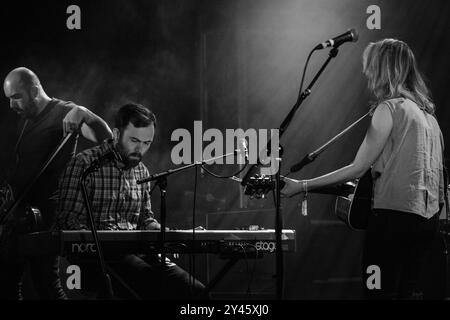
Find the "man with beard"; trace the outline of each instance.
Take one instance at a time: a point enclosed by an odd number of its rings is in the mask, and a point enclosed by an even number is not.
[[[113,132],[114,138],[97,147],[89,149],[77,155],[70,163],[61,177],[59,191],[60,202],[57,217],[57,228],[64,230],[89,230],[86,210],[79,183],[84,171],[96,161],[107,158],[109,153],[117,155],[110,161],[105,161],[102,166],[87,179],[87,193],[91,204],[94,223],[97,230],[159,230],[160,225],[154,217],[151,207],[149,183],[137,184],[137,181],[149,176],[148,170],[141,160],[153,141],[156,127],[156,119],[153,113],[141,105],[135,104],[128,104],[120,108],[116,116]],[[143,299],[173,299],[200,296],[204,288],[202,284],[190,276],[187,272],[168,260],[163,267],[157,255],[143,255],[128,254],[104,256],[108,266],[130,287]],[[87,263],[79,263],[82,271],[82,289],[87,291],[98,290],[102,285],[98,262]],[[121,298],[128,298],[125,292],[121,292],[122,286],[114,286],[114,293]]]
[[[21,116],[17,126],[17,137],[10,142],[15,146],[12,154],[3,154],[4,157],[11,156],[6,161],[7,173],[6,180],[9,190],[11,200],[16,200],[23,197],[27,190],[25,197],[18,209],[11,212],[16,220],[23,215],[25,205],[36,207],[41,211],[43,217],[44,229],[48,229],[54,223],[55,199],[59,176],[70,159],[75,153],[79,133],[93,142],[100,142],[112,136],[111,131],[105,121],[84,107],[72,103],[49,97],[44,90],[39,79],[33,71],[23,67],[11,71],[4,80],[4,92],[10,103],[10,108]],[[33,283],[39,297],[43,299],[64,299],[65,295],[62,289],[58,273],[59,267],[59,259],[55,256],[24,259],[20,257],[15,247],[15,240],[18,234],[18,228],[14,227],[8,235],[8,253],[0,257],[0,299],[22,299],[22,279],[27,261],[29,262]],[[73,133],[38,180],[34,181],[39,172],[68,133]],[[5,209],[10,209],[9,203],[5,203]]]

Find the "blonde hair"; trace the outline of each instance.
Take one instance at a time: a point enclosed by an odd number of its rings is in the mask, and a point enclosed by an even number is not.
[[[368,87],[376,97],[378,103],[384,100],[401,97],[409,99],[413,101],[423,110],[434,115],[435,107],[432,101],[430,93],[417,66],[415,58],[413,53],[406,43],[395,39],[385,39],[374,43],[370,43],[366,48],[363,54],[363,71],[368,80]]]

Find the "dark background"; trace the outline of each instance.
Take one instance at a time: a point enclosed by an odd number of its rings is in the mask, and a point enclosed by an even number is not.
[[[203,128],[277,128],[296,100],[302,70],[307,54],[315,45],[354,27],[359,31],[359,42],[343,45],[337,58],[331,63],[298,113],[281,142],[285,149],[283,165],[286,169],[367,112],[370,99],[361,70],[361,54],[369,42],[389,37],[406,41],[413,50],[432,91],[445,141],[449,141],[449,102],[450,4],[444,0],[419,1],[317,0],[292,1],[241,0],[97,1],[51,1],[3,3],[0,11],[1,53],[0,75],[3,79],[14,67],[25,66],[36,72],[49,95],[84,105],[101,116],[111,125],[114,112],[127,101],[134,101],[146,105],[156,113],[158,120],[157,137],[144,161],[152,174],[173,167],[169,153],[176,142],[169,141],[176,128],[185,128],[192,132],[194,120],[203,120]],[[286,255],[285,297],[289,299],[347,299],[360,297],[359,264],[362,234],[350,231],[333,216],[334,196],[311,195],[308,217],[301,217],[297,199],[283,200],[284,227],[297,231],[297,252]],[[232,229],[254,224],[273,229],[273,204],[270,199],[251,202],[243,196],[238,183],[228,180],[212,179],[200,171],[196,212],[197,223],[211,228]],[[238,296],[246,291],[249,283],[254,297],[272,296],[275,286],[272,277],[275,267],[273,257],[267,257],[249,266],[244,262],[231,271],[215,291],[217,297]],[[173,227],[186,228],[192,227],[194,169],[169,178],[168,224]],[[295,177],[308,178],[336,169],[352,160],[367,127],[367,121],[358,126]],[[3,160],[10,150],[17,117],[9,108],[7,98],[0,100],[0,146]],[[213,256],[196,258],[196,275],[205,282],[223,262]],[[82,29],[73,31],[66,28],[66,9],[71,3],[81,7]],[[366,8],[374,3],[381,7],[381,30],[368,30]],[[313,55],[306,80],[307,84],[327,56],[327,49]],[[211,166],[213,171],[224,174],[235,171],[237,166]],[[159,196],[155,193],[153,200],[155,214],[159,215]],[[189,259],[184,257],[178,262],[188,268]],[[91,146],[83,140],[79,150]],[[2,170],[8,169],[2,159]]]

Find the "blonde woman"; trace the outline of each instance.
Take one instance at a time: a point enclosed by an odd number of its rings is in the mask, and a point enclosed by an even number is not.
[[[434,115],[435,108],[426,85],[417,67],[413,53],[406,43],[393,39],[385,39],[368,45],[363,54],[363,70],[368,82],[368,87],[376,98],[376,105],[367,133],[352,163],[335,171],[313,179],[301,180],[285,179],[286,185],[282,191],[283,196],[289,197],[317,188],[344,182],[360,177],[370,168],[374,182],[373,208],[366,235],[363,256],[363,276],[366,298],[397,299],[409,299],[421,297],[417,285],[420,268],[424,261],[426,252],[438,229],[438,214],[444,202],[443,151],[443,141],[441,131]],[[381,272],[381,289],[367,290],[366,285],[366,268],[371,265],[377,265]]]

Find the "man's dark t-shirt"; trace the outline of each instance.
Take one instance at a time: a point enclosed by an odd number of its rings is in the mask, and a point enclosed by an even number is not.
[[[8,182],[11,186],[16,200],[22,194],[33,181],[44,165],[63,140],[63,119],[76,105],[72,102],[68,102],[57,99],[52,99],[36,118],[30,119],[22,119],[19,121],[17,138],[15,140],[15,153],[12,162],[10,166]],[[25,198],[24,204],[38,207],[41,211],[47,225],[52,223],[53,216],[51,199],[57,189],[59,175],[63,170],[68,162],[75,154],[78,137],[75,133],[66,143],[39,179],[35,182]]]

